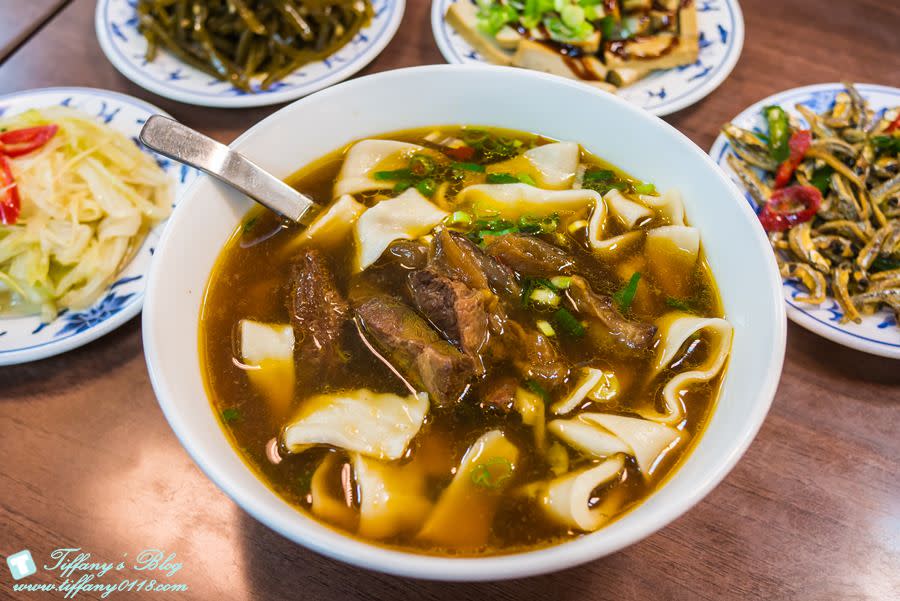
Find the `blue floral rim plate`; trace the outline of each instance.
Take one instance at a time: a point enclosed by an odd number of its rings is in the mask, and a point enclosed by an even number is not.
[[[347,79],[370,63],[387,45],[398,30],[405,8],[405,0],[372,0],[375,16],[370,24],[345,46],[324,60],[307,65],[266,89],[248,93],[185,64],[167,52],[162,51],[152,63],[145,60],[146,40],[137,29],[136,0],[98,0],[95,11],[95,30],[102,50],[113,65],[126,77],[138,85],[161,96],[185,103],[212,107],[233,108],[271,105],[291,101]]]
[[[18,364],[48,357],[71,350],[94,340],[118,327],[139,313],[142,306],[145,284],[155,246],[164,226],[164,222],[151,230],[139,251],[131,261],[118,275],[94,305],[83,311],[62,311],[54,321],[44,324],[37,316],[0,319],[0,365]],[[153,114],[166,114],[161,109],[140,100],[118,93],[88,88],[48,88],[0,96],[0,116],[15,114],[29,109],[61,105],[79,109],[135,140],[147,118]],[[175,199],[194,181],[199,173],[195,170],[157,156],[158,165],[176,182]]]
[[[900,360],[900,329],[893,314],[885,310],[870,316],[863,316],[862,324],[840,323],[844,314],[835,300],[830,297],[819,306],[796,302],[795,298],[804,291],[799,282],[792,279],[784,279],[783,289],[788,317],[797,324],[836,343],[868,353]],[[765,130],[765,124],[761,112],[764,106],[778,105],[794,116],[801,122],[806,123],[794,107],[798,104],[803,105],[818,113],[828,110],[833,106],[837,93],[845,89],[841,83],[827,83],[791,89],[771,96],[752,105],[731,121],[740,127],[752,130]],[[900,89],[881,85],[857,84],[856,87],[876,113],[900,105]],[[726,157],[731,153],[731,147],[726,138],[720,134],[711,148],[710,155],[744,193],[748,201],[754,209],[758,209],[757,204],[726,162]]]
[[[744,38],[744,25],[742,13],[737,0],[696,0],[700,35],[700,58],[693,64],[656,72],[630,86],[619,89],[618,96],[658,116],[670,114],[694,104],[712,92],[728,77],[738,60],[742,50]],[[451,64],[470,64],[487,62],[446,21],[444,17],[449,6],[456,2],[469,2],[473,0],[432,0],[431,25],[436,42],[443,56]]]

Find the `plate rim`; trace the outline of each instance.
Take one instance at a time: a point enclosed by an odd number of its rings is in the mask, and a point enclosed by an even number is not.
[[[662,117],[675,113],[695,104],[708,96],[721,86],[730,75],[739,61],[742,54],[745,38],[745,24],[741,7],[738,0],[721,0],[729,6],[734,17],[734,30],[732,34],[733,43],[729,46],[724,60],[720,65],[719,71],[711,78],[705,81],[698,87],[674,101],[649,108],[644,107],[637,103],[632,103],[657,116]],[[431,13],[430,18],[433,38],[443,58],[450,64],[475,64],[461,60],[453,50],[449,43],[449,37],[444,34],[444,16],[439,7],[447,0],[431,0]],[[487,61],[476,61],[480,64],[489,65]],[[670,70],[661,70],[665,72]]]
[[[0,366],[18,365],[48,358],[68,352],[94,341],[120,327],[138,315],[142,310],[146,286],[146,280],[140,290],[135,292],[131,300],[120,310],[108,318],[84,331],[62,338],[23,348],[0,350]],[[146,110],[151,114],[155,113],[170,116],[167,112],[144,100],[119,92],[84,86],[52,86],[8,93],[0,96],[0,103],[28,96],[59,94],[69,94],[87,96],[95,98],[111,98]],[[199,178],[195,178],[182,192],[194,185]],[[143,277],[148,276],[151,260]],[[11,319],[0,318],[0,325]],[[178,191],[174,200],[177,204]]]
[[[122,75],[139,87],[161,97],[191,105],[218,108],[246,108],[268,106],[286,103],[334,85],[352,77],[367,66],[381,54],[396,35],[402,23],[406,7],[406,0],[386,0],[396,6],[395,11],[388,22],[382,35],[369,45],[356,61],[349,62],[342,68],[307,86],[299,86],[286,90],[263,94],[229,95],[200,95],[168,86],[144,75],[141,70],[122,57],[114,46],[108,26],[109,21],[105,18],[107,9],[114,0],[98,0],[95,5],[94,20],[95,34],[105,57],[116,69]]]
[[[787,315],[790,320],[806,330],[842,346],[866,353],[891,359],[900,360],[900,341],[894,343],[872,339],[846,330],[837,325],[825,322],[809,314],[795,302],[785,297]],[[826,82],[790,88],[773,93],[752,103],[731,118],[729,123],[739,119],[745,115],[759,111],[763,106],[776,102],[783,102],[783,97],[793,95],[812,94],[817,92],[841,90],[845,88],[841,82]],[[721,160],[729,145],[726,138],[720,132],[710,147],[709,155],[721,170]],[[900,99],[900,88],[882,84],[862,82],[854,82],[854,86],[861,90],[867,90],[896,95]],[[738,182],[734,182],[742,192],[746,193],[746,188]],[[730,174],[725,173],[732,181]],[[829,294],[828,299],[834,298]]]

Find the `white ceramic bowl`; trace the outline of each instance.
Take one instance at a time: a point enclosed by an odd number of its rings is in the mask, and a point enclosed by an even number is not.
[[[636,177],[653,182],[662,190],[676,188],[682,192],[690,221],[701,230],[703,244],[722,295],[726,316],[735,328],[733,353],[718,404],[703,439],[675,475],[643,504],[602,530],[561,545],[523,554],[478,558],[443,558],[387,550],[349,538],[310,519],[277,497],[248,469],[229,444],[211,408],[201,376],[198,352],[198,319],[206,283],[221,248],[253,202],[204,176],[182,198],[157,249],[146,295],[143,322],[144,346],[152,381],[162,409],[179,439],[206,474],[251,515],[286,537],[323,554],[353,564],[398,575],[445,580],[487,580],[522,577],[566,568],[612,553],[657,531],[696,504],[725,477],[749,445],[768,412],[781,372],[785,343],[786,322],[779,275],[763,229],[737,189],[702,151],[671,126],[616,97],[555,77],[517,69],[473,66],[429,66],[382,73],[347,82],[291,104],[250,129],[232,145],[278,176],[286,176],[302,165],[359,138],[413,127],[447,124],[480,124],[537,132],[552,138],[576,141]]]

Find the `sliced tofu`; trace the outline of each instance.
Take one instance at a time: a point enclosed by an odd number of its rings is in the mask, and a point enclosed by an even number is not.
[[[648,37],[624,42],[622,52],[616,53],[607,50],[604,54],[605,63],[610,69],[609,80],[620,87],[635,82],[653,70],[671,68],[696,62],[699,55],[699,35],[696,16],[696,7],[692,4],[678,11],[678,34],[663,32]]]
[[[548,73],[572,79],[588,81],[592,83],[606,81],[607,69],[596,57],[588,55],[579,59],[570,59],[540,43],[529,40],[522,40],[511,62],[515,66]]]
[[[499,65],[511,65],[511,55],[500,46],[501,42],[482,33],[477,27],[477,7],[471,2],[457,2],[450,5],[444,18],[463,38],[467,42],[489,62]],[[509,32],[502,32],[503,36],[503,44],[509,46],[510,42]]]

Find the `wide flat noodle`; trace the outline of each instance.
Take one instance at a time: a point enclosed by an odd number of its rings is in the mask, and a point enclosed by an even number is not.
[[[299,452],[310,446],[322,444],[329,445],[375,458],[395,460],[402,456],[411,440],[420,429],[429,406],[427,393],[405,397],[387,393],[378,393],[365,389],[313,396],[304,401],[297,415],[284,431],[284,442],[290,452]]]
[[[483,435],[467,450],[450,484],[441,495],[436,506],[417,537],[435,544],[450,548],[474,548],[486,545],[499,500],[515,472],[519,451],[504,435],[500,430],[493,430]]]
[[[377,180],[373,176],[376,169],[385,171],[398,169],[405,166],[406,161],[414,153],[425,150],[422,146],[398,141],[373,139],[359,141],[349,149],[337,178],[334,189],[334,198],[349,194],[377,190],[384,190],[393,188],[396,182],[385,180]]]
[[[581,451],[600,458],[607,457],[617,453],[622,453],[633,456],[642,475],[648,479],[652,476],[655,466],[664,454],[676,446],[686,435],[672,427],[645,419],[605,413],[580,413],[576,418],[569,420],[555,420],[549,424],[548,429],[571,446]]]
[[[656,377],[669,365],[691,336],[706,332],[710,334],[711,338],[706,360],[696,368],[676,375],[664,386],[663,395],[666,413],[660,414],[654,411],[644,411],[640,414],[648,419],[669,425],[679,424],[684,418],[685,409],[681,397],[682,392],[691,386],[712,380],[723,368],[730,352],[733,336],[733,327],[726,320],[719,318],[702,318],[679,312],[665,314],[657,323],[658,329],[657,338],[658,350],[651,377]]]
[[[354,232],[357,249],[357,269],[362,271],[376,261],[393,241],[400,239],[415,239],[428,233],[448,215],[429,201],[416,190],[411,188],[395,198],[383,201],[363,213],[356,222]]]
[[[432,505],[425,495],[425,482],[423,473],[410,464],[398,466],[375,460],[356,454],[353,460],[354,473],[360,496],[360,512],[358,533],[361,537],[381,539],[412,531],[421,526]]]
[[[621,455],[614,455],[598,465],[570,473],[537,486],[538,503],[549,517],[564,526],[588,532],[596,530],[611,518],[618,510],[620,497],[615,490],[610,492],[601,504],[591,507],[591,499],[595,489],[611,482],[618,477],[624,466],[624,461]]]
[[[595,191],[586,189],[572,190],[547,190],[522,183],[512,183],[510,184],[478,184],[464,188],[457,197],[460,204],[471,203],[479,210],[497,210],[503,217],[514,218],[522,215],[543,216],[557,212],[578,210],[601,202],[601,195]]]
[[[535,147],[525,152],[524,156],[532,165],[537,174],[537,184],[556,189],[568,188],[572,185],[579,162],[580,148],[578,144],[573,142],[558,142]]]

